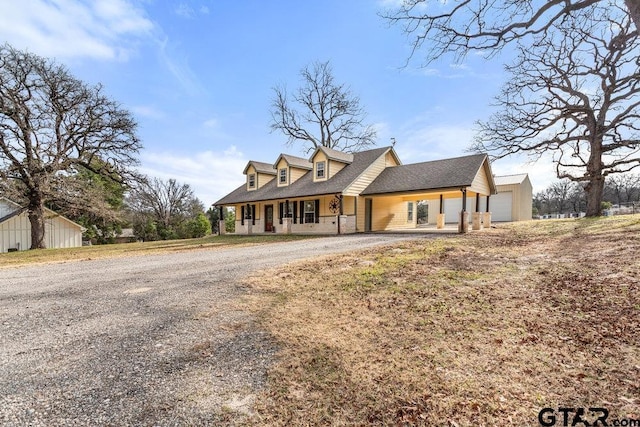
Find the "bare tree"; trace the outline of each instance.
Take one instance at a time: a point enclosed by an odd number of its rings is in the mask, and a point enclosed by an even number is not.
[[[28,207],[28,215],[31,225],[32,249],[45,248],[44,237],[45,227],[44,204],[55,197],[61,178],[73,172],[74,167],[82,167],[113,180],[124,181],[129,175],[132,167],[137,164],[136,154],[142,148],[135,132],[137,124],[129,113],[104,95],[101,86],[89,86],[72,76],[66,68],[52,61],[27,52],[20,51],[7,44],[0,46],[0,179],[14,181]],[[103,162],[93,162],[98,157]]]
[[[620,175],[615,175],[608,178],[605,185],[605,197],[607,194],[610,201],[616,204],[626,203],[638,201],[640,198],[640,175],[636,174],[618,174]]]
[[[479,123],[480,129],[474,149],[480,151],[487,151],[497,158],[519,153],[527,153],[537,157],[547,153],[552,154],[558,178],[565,178],[584,184],[587,202],[587,216],[600,215],[603,190],[606,176],[631,170],[640,165],[640,142],[638,138],[640,127],[640,67],[637,44],[638,32],[634,29],[626,10],[595,5],[593,10],[585,11],[581,20],[578,13],[571,26],[561,27],[553,37],[540,38],[534,46],[518,45],[519,57],[513,65],[505,67],[511,77],[496,100],[501,110],[487,121]]]
[[[192,189],[188,184],[179,184],[174,178],[167,181],[156,178],[147,178],[139,182],[132,190],[127,198],[127,204],[129,209],[133,214],[134,229],[142,223],[149,221],[153,222],[159,238],[164,239],[183,237],[180,229],[186,221],[194,218],[204,212],[204,206],[200,200],[196,198]]]
[[[335,82],[329,61],[314,63],[301,70],[302,84],[294,94],[289,95],[285,87],[279,86],[274,88],[275,97],[272,102],[271,114],[272,118],[271,127],[272,131],[282,131],[287,137],[289,146],[303,140],[307,152],[321,146],[348,152],[355,152],[375,144],[376,132],[372,125],[364,125],[365,113],[357,96],[353,95],[348,87]]]
[[[384,11],[380,15],[392,24],[401,26],[406,34],[412,38],[410,59],[419,51],[426,50],[426,64],[445,54],[452,53],[461,58],[470,51],[484,51],[488,56],[498,51],[507,44],[530,36],[544,37],[553,26],[563,26],[571,21],[579,12],[596,5],[621,5],[623,1],[599,0],[549,0],[537,2],[517,0],[462,0],[452,1],[430,0],[403,0],[396,9]],[[625,0],[624,2],[634,22],[636,28],[640,28],[640,0]]]

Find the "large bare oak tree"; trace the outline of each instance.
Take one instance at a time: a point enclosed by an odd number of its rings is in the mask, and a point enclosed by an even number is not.
[[[291,96],[283,86],[275,87],[271,113],[272,118],[271,127],[272,131],[281,131],[288,139],[287,143],[291,145],[303,141],[308,152],[322,146],[348,152],[359,151],[375,144],[376,132],[373,126],[364,124],[366,113],[360,104],[360,100],[343,84],[336,84],[330,62],[316,62],[301,70],[302,85]]]
[[[431,0],[404,0],[395,8],[382,12],[381,16],[394,25],[399,25],[411,39],[412,56],[419,52],[424,53],[426,64],[445,54],[452,53],[460,58],[470,51],[482,51],[489,56],[511,42],[532,35],[545,35],[553,26],[562,26],[578,13],[595,5],[625,5],[635,23],[635,28],[640,28],[640,0],[539,0],[533,1],[511,0],[455,0],[451,1]]]
[[[137,182],[130,191],[126,202],[131,213],[134,230],[138,236],[146,240],[167,239],[190,237],[197,237],[192,235],[188,236],[183,233],[185,224],[197,218],[200,214],[204,215],[204,206],[188,184],[180,184],[174,179],[165,180],[145,177]],[[145,229],[151,224],[151,230]]]
[[[514,64],[506,67],[510,77],[496,101],[501,110],[485,122],[481,122],[475,150],[492,152],[497,158],[517,153],[527,153],[536,156],[548,153],[553,156],[558,178],[567,178],[584,186],[587,201],[586,216],[600,215],[605,180],[608,175],[630,171],[640,165],[640,71],[638,33],[626,9],[599,4],[576,13],[570,23],[565,23],[545,37],[537,37],[533,46],[520,44],[518,58]]]
[[[105,95],[102,86],[90,86],[72,76],[65,67],[53,61],[28,52],[18,50],[7,44],[0,46],[0,179],[14,182],[9,187],[17,188],[26,202],[31,226],[32,249],[45,248],[45,203],[55,199],[57,191],[65,191],[59,183],[82,167],[109,179],[124,181],[138,162],[137,157],[141,144],[136,134],[136,123],[130,113]]]

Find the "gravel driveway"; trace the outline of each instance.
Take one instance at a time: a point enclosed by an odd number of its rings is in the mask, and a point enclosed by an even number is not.
[[[232,303],[245,292],[239,284],[241,278],[257,270],[313,256],[353,250],[417,237],[413,235],[356,235],[324,238],[241,248],[223,249],[33,266],[0,270],[0,424],[13,426],[90,425],[219,425],[251,410],[254,394],[262,385],[276,349],[268,336],[257,327],[249,314],[237,310]]]

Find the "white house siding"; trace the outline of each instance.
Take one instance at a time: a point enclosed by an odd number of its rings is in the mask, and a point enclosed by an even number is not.
[[[45,221],[45,244],[47,248],[69,248],[82,246],[82,230],[80,226],[61,216],[52,216],[52,211],[46,210],[45,213],[51,215]],[[11,248],[16,248],[20,250],[26,250],[30,248],[32,243],[31,236],[31,228],[27,212],[19,214],[0,224],[0,252],[6,252]]]
[[[7,220],[0,224],[0,252],[5,253],[11,248],[16,248],[20,250],[24,250],[29,249],[31,245],[30,224],[27,215],[23,213]]]
[[[82,246],[82,233],[77,224],[73,223],[62,217],[56,216],[57,217],[48,218],[45,222],[45,232],[46,246],[49,248],[70,248]]]

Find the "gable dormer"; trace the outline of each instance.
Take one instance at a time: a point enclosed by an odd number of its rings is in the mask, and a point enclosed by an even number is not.
[[[243,173],[247,176],[247,180],[246,185],[247,191],[253,191],[265,185],[276,177],[276,171],[271,164],[254,161],[249,161]]]
[[[333,176],[345,167],[353,162],[353,154],[341,152],[327,147],[318,147],[312,155],[310,160],[313,166],[313,181],[318,182],[325,181]]]
[[[295,181],[313,169],[312,164],[306,159],[286,154],[281,154],[273,166],[276,172],[277,186],[282,187],[287,186]]]

